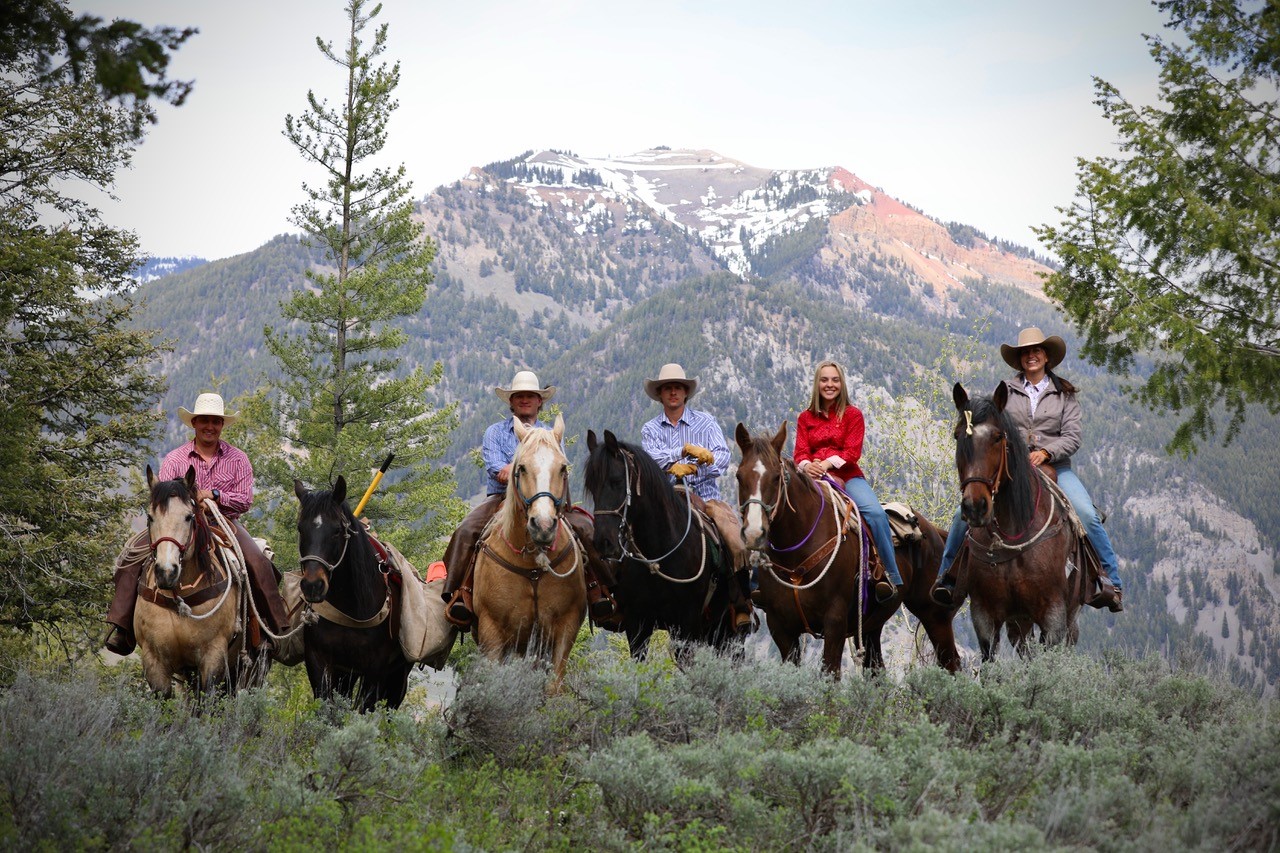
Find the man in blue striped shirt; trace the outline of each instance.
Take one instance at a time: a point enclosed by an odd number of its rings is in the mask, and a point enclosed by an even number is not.
[[[643,449],[676,480],[703,500],[707,514],[715,524],[730,555],[737,583],[729,582],[730,600],[734,608],[735,629],[743,632],[751,630],[752,620],[745,549],[741,537],[741,520],[737,512],[721,499],[718,480],[728,467],[730,455],[721,427],[708,413],[686,407],[687,400],[696,393],[698,381],[687,377],[681,365],[671,362],[662,367],[657,378],[644,381],[646,394],[663,405],[663,413],[644,424],[641,432]]]

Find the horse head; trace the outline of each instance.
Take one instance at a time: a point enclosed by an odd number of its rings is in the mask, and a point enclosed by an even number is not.
[[[188,466],[185,478],[161,481],[156,479],[149,464],[146,469],[147,482],[150,492],[147,525],[153,559],[155,582],[159,588],[171,590],[177,587],[188,551],[198,555],[204,549],[205,537],[197,535],[203,522],[198,516],[195,498],[197,492],[194,466]]]
[[[1008,400],[1008,388],[1002,381],[991,397],[971,399],[961,384],[957,382],[953,388],[953,399],[959,415],[953,434],[956,441],[956,461],[960,482],[962,516],[971,527],[982,528],[994,521],[996,497],[1002,487],[1009,486],[1010,500],[1005,502],[1024,522],[1033,507],[1028,499],[1030,471],[1025,443],[1020,432],[1005,410]]]
[[[332,491],[308,491],[300,480],[294,478],[294,491],[300,502],[300,510],[297,524],[302,577],[300,586],[304,599],[313,604],[324,600],[328,594],[332,575],[345,558],[354,531],[355,521],[345,506],[346,480],[340,474]]]
[[[549,548],[554,544],[561,516],[568,502],[568,461],[560,447],[565,428],[562,416],[558,415],[551,431],[526,426],[513,415],[513,427],[519,443],[512,461],[512,473],[508,483],[507,506],[514,510],[523,508],[529,540],[539,548]],[[506,530],[508,539],[513,538],[514,531]]]
[[[593,431],[589,430],[587,436],[589,456],[585,474],[585,488],[592,498],[595,513],[594,544],[601,557],[607,560],[617,561],[623,557],[622,532],[627,523],[633,483],[638,477],[632,461],[611,431],[605,430],[601,441]]]
[[[786,442],[789,423],[784,420],[778,432],[771,438],[753,437],[742,423],[736,424],[735,437],[742,454],[742,462],[738,467],[737,476],[743,541],[748,550],[763,551],[767,545],[769,525],[786,490],[790,474],[783,463],[782,452]]]

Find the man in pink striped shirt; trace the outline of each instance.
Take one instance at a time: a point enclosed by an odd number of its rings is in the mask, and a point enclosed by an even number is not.
[[[184,478],[189,467],[195,468],[197,505],[211,499],[224,517],[233,522],[235,534],[246,561],[251,588],[258,611],[273,633],[279,633],[288,626],[286,609],[279,591],[279,573],[237,519],[249,508],[253,500],[254,478],[252,466],[246,453],[220,438],[224,427],[238,420],[238,415],[226,413],[221,395],[206,393],[199,396],[192,411],[179,406],[179,417],[194,430],[193,440],[166,454],[156,478],[161,481]],[[117,588],[106,619],[113,626],[105,641],[106,648],[125,656],[134,649],[133,618],[139,580],[146,562],[144,558],[119,566],[114,579]],[[144,543],[148,533],[144,531],[137,535]]]

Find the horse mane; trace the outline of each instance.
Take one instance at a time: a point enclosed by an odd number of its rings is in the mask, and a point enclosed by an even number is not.
[[[516,508],[518,503],[523,508],[523,501],[516,495],[517,481],[516,476],[510,476],[506,486],[506,495],[497,515],[497,522],[505,539],[509,542],[514,539],[521,524],[522,512]],[[537,428],[532,428],[524,440],[518,444],[513,459],[513,475],[517,463],[528,454],[544,447],[552,448],[556,453],[561,453],[560,445],[552,430]]]
[[[211,568],[212,536],[204,512],[196,506],[194,531],[192,545],[196,555],[199,568],[202,572],[206,572]],[[171,498],[177,497],[186,503],[194,503],[194,498],[188,490],[184,479],[176,478],[170,480],[156,481],[151,489],[150,504],[153,512],[166,505]]]
[[[354,516],[346,501],[334,501],[332,489],[310,491],[300,498],[301,514],[305,516],[322,515],[329,518],[336,517],[347,524],[351,532],[346,554],[339,566],[345,565],[357,582],[352,584],[355,612],[367,612],[379,610],[385,601],[386,593],[385,587],[376,576],[377,557],[364,526]]]
[[[640,445],[617,440],[619,449],[630,453],[636,462],[637,481],[633,486],[637,494],[645,496],[645,501],[656,501],[659,511],[673,518],[684,510],[677,502],[675,490],[667,474]],[[586,488],[594,494],[603,483],[608,470],[607,453],[600,449],[604,447],[602,443],[596,451],[590,455],[585,472]]]
[[[1030,523],[1035,509],[1033,478],[1038,475],[1033,471],[1029,459],[1029,453],[1020,429],[1007,411],[998,411],[991,397],[971,397],[969,406],[972,413],[974,426],[992,421],[1006,435],[1008,458],[1007,463],[1010,482],[1001,487],[1001,500],[1009,509],[1017,527],[1021,528]],[[963,464],[974,461],[975,450],[973,438],[964,429],[957,429],[957,445],[958,455]]]

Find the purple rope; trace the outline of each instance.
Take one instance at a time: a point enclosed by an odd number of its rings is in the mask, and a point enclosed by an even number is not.
[[[807,535],[798,544],[784,548],[778,548],[770,539],[767,543],[769,548],[778,553],[785,553],[794,551],[802,547],[809,541],[816,529],[825,511],[825,492],[815,484],[810,481],[811,486],[819,491],[821,502],[820,510],[816,516],[813,525]]]

